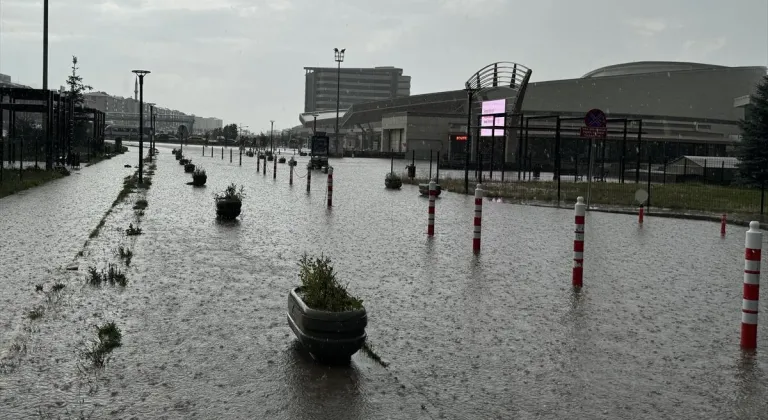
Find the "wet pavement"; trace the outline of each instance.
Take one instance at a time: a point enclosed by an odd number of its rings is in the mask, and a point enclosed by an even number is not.
[[[412,185],[393,192],[382,187],[390,161],[348,158],[330,161],[334,168],[334,208],[325,208],[325,175],[314,172],[311,194],[305,193],[305,157],[299,157],[294,187],[288,187],[288,165],[279,164],[277,181],[256,171],[256,159],[243,156],[242,168],[219,153],[202,158],[200,146],[189,146],[186,155],[209,172],[205,189],[185,185],[190,179],[170,153],[172,146],[160,145],[158,168],[146,197],[150,205],[139,223],[145,234],[127,239],[121,230],[137,221],[130,198],[108,217],[102,233],[85,248],[78,273],[64,271],[119,190],[122,178],[134,170],[122,167],[122,159],[135,160],[136,151],[85,169],[79,174],[0,201],[2,315],[0,381],[0,419],[86,414],[96,418],[271,418],[281,419],[488,418],[594,419],[701,418],[768,418],[767,362],[761,352],[751,356],[739,350],[744,229],[732,227],[723,239],[717,223],[648,217],[641,228],[633,216],[591,212],[587,220],[584,290],[576,294],[570,286],[573,211],[485,201],[483,217],[483,251],[477,258],[471,252],[473,199],[445,192],[437,202],[435,239],[426,239],[427,202]],[[285,318],[287,290],[298,282],[296,261],[305,252],[330,255],[341,278],[363,301],[369,313],[368,335],[375,350],[390,364],[386,369],[359,353],[348,368],[318,366],[299,348]],[[102,372],[81,367],[77,349],[94,334],[92,326],[109,318],[123,329],[123,343]],[[126,289],[83,287],[83,267],[117,261],[112,250],[122,244],[135,250]],[[212,195],[233,181],[245,185],[247,195],[239,221],[229,224],[216,222]],[[54,278],[67,282],[66,292],[53,303],[34,292],[34,284]],[[47,308],[43,318],[32,322],[23,315],[37,304]],[[764,322],[758,332],[762,349],[768,337]],[[65,209],[60,216],[49,204],[59,202]],[[39,222],[22,227],[31,214]]]

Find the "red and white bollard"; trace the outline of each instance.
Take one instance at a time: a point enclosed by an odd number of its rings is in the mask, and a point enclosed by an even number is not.
[[[762,233],[759,229],[759,222],[752,221],[746,234],[745,245],[745,262],[743,286],[742,318],[741,331],[741,347],[745,349],[755,349],[757,345],[757,335],[759,292],[762,239]]]
[[[477,184],[475,191],[474,223],[473,224],[473,253],[480,253],[481,243],[481,229],[482,207],[483,194],[484,192],[481,184]]]
[[[725,236],[726,234],[727,215],[725,214],[723,214],[721,218],[721,231],[720,229],[721,236]]]
[[[641,204],[639,208],[638,218],[638,222],[639,224],[643,224],[644,218],[644,206]]]
[[[427,235],[430,237],[434,236],[435,207],[435,204],[437,192],[437,183],[432,179],[429,183],[429,193],[428,216],[428,228]]]
[[[573,258],[572,281],[573,287],[582,287],[583,283],[583,266],[584,256],[585,222],[586,206],[583,197],[577,197],[577,201],[575,205],[575,232],[573,246]]]
[[[327,181],[327,207],[332,207],[333,184],[333,168],[330,166],[328,166],[327,171],[327,176],[328,174]]]
[[[312,167],[311,164],[308,164],[307,167],[307,180],[306,191],[309,192],[310,192],[311,188],[311,171]]]

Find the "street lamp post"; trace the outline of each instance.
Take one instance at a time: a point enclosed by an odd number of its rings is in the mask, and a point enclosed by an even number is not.
[[[338,145],[339,139],[339,119],[340,97],[340,66],[344,59],[345,48],[340,50],[338,48],[334,48],[334,58],[337,63],[337,98],[336,117],[335,130],[336,146],[337,152],[339,147]]]
[[[143,84],[144,76],[151,72],[147,70],[132,70],[138,76],[139,80],[140,91],[139,114],[139,148],[139,184],[143,184],[143,115]]]
[[[274,152],[274,143],[273,134],[274,120],[270,120],[271,125],[270,134],[270,149],[273,154]]]
[[[51,95],[48,91],[48,50],[49,32],[48,28],[49,14],[49,0],[44,0],[43,7],[44,7],[43,28],[43,74],[42,87],[46,94]],[[46,144],[46,150],[51,151],[47,153],[52,157],[51,134],[50,124],[48,120],[51,114],[50,108],[52,107],[50,100],[46,102],[46,113],[43,114],[43,126]],[[46,170],[51,170],[53,167],[53,161],[47,157],[46,160]],[[0,131],[2,131],[1,126]]]

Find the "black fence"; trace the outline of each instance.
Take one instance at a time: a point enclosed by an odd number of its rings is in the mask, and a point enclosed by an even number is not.
[[[589,197],[591,206],[618,207],[625,208],[639,206],[634,194],[641,188],[649,193],[649,199],[644,205],[681,212],[763,214],[765,209],[764,185],[756,185],[740,176],[736,158],[726,156],[731,150],[724,145],[651,141],[632,139],[586,139],[574,137],[560,137],[558,160],[556,140],[551,137],[529,136],[526,147],[520,147],[513,156],[510,163],[505,160],[500,144],[491,145],[487,138],[482,139],[475,159],[469,163],[470,193],[477,182],[483,182],[490,195],[495,195],[521,202],[540,202],[572,204],[578,196]],[[464,156],[451,155],[449,159],[440,160],[441,184],[455,191],[464,191]],[[426,177],[425,169],[422,165],[417,176]],[[588,188],[590,168],[592,183]]]

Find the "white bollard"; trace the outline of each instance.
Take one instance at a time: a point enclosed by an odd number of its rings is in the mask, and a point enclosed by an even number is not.
[[[573,258],[572,281],[572,286],[580,288],[583,284],[583,268],[584,254],[585,222],[586,206],[583,197],[577,197],[577,201],[575,205],[575,233],[573,245]]]
[[[475,191],[475,205],[474,212],[473,235],[473,253],[480,253],[481,243],[481,228],[482,210],[483,190],[481,184],[477,184]]]
[[[428,185],[429,185],[429,193],[428,216],[428,228],[427,235],[430,237],[434,236],[435,209],[435,205],[437,192],[437,185],[435,181],[431,180]]]
[[[758,221],[751,221],[745,240],[745,262],[743,284],[742,318],[741,331],[741,347],[745,349],[755,349],[757,346],[757,333],[758,317],[760,273],[761,263],[762,233],[759,229],[760,225]]]

